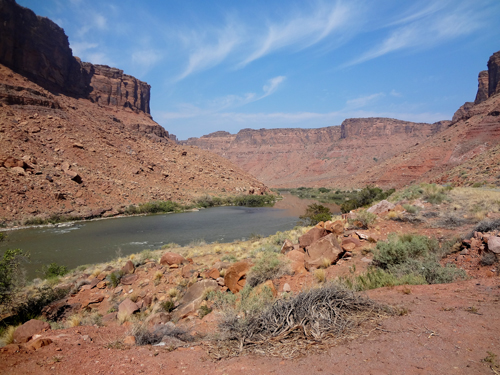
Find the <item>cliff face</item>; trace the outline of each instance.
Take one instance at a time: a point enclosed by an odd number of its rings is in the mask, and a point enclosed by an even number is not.
[[[79,59],[74,57],[64,30],[47,18],[38,16],[30,10],[20,6],[13,0],[0,0],[0,63],[8,67],[40,86],[52,92],[60,93],[78,98],[87,98],[102,105],[130,108],[135,111],[141,111],[149,114],[150,88],[148,84],[128,75],[123,74],[122,70],[102,65],[94,65],[90,63],[82,63]]]
[[[98,103],[102,105],[116,106],[138,110],[150,114],[150,92],[151,86],[129,75],[123,74],[123,70],[118,69],[103,65],[95,65],[88,63],[82,63],[82,66],[91,78],[90,85],[92,89],[88,96],[91,101]]]
[[[195,146],[215,152],[227,158],[269,185],[277,187],[310,186],[323,186],[335,184],[337,186],[348,186],[356,175],[363,174],[372,167],[397,154],[404,151],[446,127],[449,122],[430,124],[421,124],[391,119],[377,118],[347,119],[339,126],[311,129],[262,129],[258,130],[244,129],[235,134],[220,131],[198,138],[191,138],[180,143]]]

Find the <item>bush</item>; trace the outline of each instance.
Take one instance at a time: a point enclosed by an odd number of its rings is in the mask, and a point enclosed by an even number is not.
[[[59,276],[63,276],[68,273],[68,271],[67,267],[62,265],[58,265],[58,264],[54,262],[48,265],[44,266],[43,265],[41,272],[44,278],[47,279],[54,278]]]
[[[360,210],[360,211],[356,213],[356,218],[354,219],[349,219],[349,223],[355,224],[361,227],[366,229],[376,221],[377,215],[369,212],[366,210]]]
[[[264,252],[262,256],[250,270],[248,274],[247,280],[248,286],[254,287],[268,280],[272,280],[280,277],[290,272],[289,265],[283,261],[277,253],[271,252]]]
[[[383,269],[387,269],[388,267],[401,264],[407,261],[411,258],[415,258],[427,255],[430,249],[437,248],[438,245],[436,240],[432,240],[424,236],[408,234],[406,235],[392,236],[386,241],[379,241],[376,247],[376,251],[373,259],[377,266]]]
[[[112,273],[108,276],[112,287],[115,288],[119,285],[120,281],[124,274],[120,269],[120,271],[116,271]]]
[[[336,284],[328,284],[321,288],[317,288],[302,292],[293,298],[279,299],[263,308],[254,310],[242,318],[233,313],[225,313],[219,326],[222,336],[223,343],[232,343],[240,352],[248,342],[253,347],[269,344],[268,348],[275,351],[286,350],[290,353],[312,341],[317,342],[326,337],[338,337],[351,331],[364,319],[373,318],[382,312],[383,308],[370,300],[360,296]],[[288,345],[276,345],[277,342],[286,342]]]
[[[169,313],[175,309],[175,305],[173,301],[171,300],[167,300],[165,301],[160,303],[161,308],[166,312]]]
[[[305,213],[299,217],[304,225],[315,225],[322,221],[326,221],[331,220],[332,216],[330,209],[322,205],[314,203],[308,206]]]
[[[403,204],[403,207],[406,211],[407,212],[411,214],[415,214],[419,212],[420,210],[420,208],[416,206],[414,206],[407,204]]]
[[[2,260],[0,260],[0,304],[5,304],[11,301],[16,288],[20,286],[23,282],[22,273],[20,267],[21,262],[25,261],[29,258],[29,254],[25,253],[20,249],[7,249],[4,254]]]
[[[189,342],[193,341],[193,337],[184,329],[169,325],[159,325],[154,327],[153,331],[149,331],[146,323],[140,323],[133,326],[131,330],[130,334],[134,336],[136,340],[136,345],[155,345],[161,342],[164,336],[173,337],[180,340],[185,342]]]

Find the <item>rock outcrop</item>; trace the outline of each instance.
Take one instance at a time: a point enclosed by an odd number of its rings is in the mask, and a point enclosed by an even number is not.
[[[150,114],[150,85],[131,76],[124,74],[122,70],[103,65],[96,65],[86,62],[81,62],[79,58],[73,56],[68,39],[63,29],[47,18],[38,16],[31,10],[20,6],[13,0],[0,0],[0,63],[8,67],[49,91],[68,95],[79,98],[87,98],[102,105],[121,107]]]

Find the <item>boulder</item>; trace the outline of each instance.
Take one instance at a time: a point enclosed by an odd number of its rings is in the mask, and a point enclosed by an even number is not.
[[[232,264],[226,271],[224,278],[225,285],[235,294],[239,292],[244,287],[246,280],[246,276],[251,266],[251,264],[245,261],[243,261]]]
[[[136,274],[130,274],[124,276],[120,279],[120,283],[124,285],[131,285],[136,281],[138,280],[139,276]]]
[[[281,252],[282,254],[286,254],[288,252],[294,249],[294,245],[293,244],[289,239],[285,239],[285,240],[281,248]]]
[[[23,170],[27,168],[28,167],[26,163],[24,161],[11,157],[7,157],[2,163],[2,165],[6,168],[10,168],[19,167],[23,169]]]
[[[188,278],[189,280],[193,274],[195,270],[193,265],[191,264],[189,264],[185,266],[181,269],[181,276],[184,278]]]
[[[168,313],[164,312],[160,312],[151,315],[146,319],[146,323],[147,323],[152,326],[154,326],[160,324],[164,324],[170,321],[171,321],[171,315]]]
[[[325,229],[321,228],[318,228],[314,227],[306,233],[300,237],[299,238],[299,244],[301,248],[306,248],[314,242],[319,239],[327,235],[328,233]]]
[[[117,317],[117,312],[112,312],[107,314],[102,317],[102,323],[105,325],[110,323],[116,321]]]
[[[304,251],[295,249],[287,253],[286,256],[291,261],[290,265],[294,274],[300,274],[307,273],[307,271],[304,267],[305,252]]]
[[[179,302],[179,306],[173,313],[173,317],[176,319],[181,319],[197,311],[201,305],[203,301],[206,291],[211,289],[216,290],[220,289],[218,283],[214,280],[202,280],[196,283],[189,288]]]
[[[123,267],[122,267],[121,271],[122,271],[124,275],[129,274],[131,274],[135,272],[135,267],[132,261],[130,260],[129,259]]]
[[[23,168],[19,167],[12,167],[11,170],[11,172],[19,176],[25,176],[26,174],[25,170]]]
[[[82,303],[82,309],[89,307],[92,307],[98,304],[104,300],[104,296],[102,295],[95,295],[97,296],[93,296],[88,299],[84,300]],[[92,306],[89,305],[94,305]]]
[[[327,221],[325,224],[324,228],[329,232],[333,233],[337,235],[341,235],[344,231],[344,222],[341,220],[337,220],[333,222],[331,221]]]
[[[354,248],[362,246],[362,244],[360,240],[356,238],[352,237],[347,237],[342,240],[342,249],[346,251],[352,251]]]
[[[31,319],[16,329],[13,336],[13,342],[17,344],[20,343],[25,343],[29,341],[34,335],[50,329],[49,323],[45,322],[39,320]]]
[[[304,264],[305,268],[309,270],[317,268],[325,264],[325,259],[331,264],[335,263],[343,252],[334,234],[332,233],[316,241],[307,248],[304,260]]]
[[[291,286],[287,283],[286,282],[283,286],[283,292],[291,292]]]
[[[160,260],[160,264],[165,265],[169,265],[177,264],[177,265],[181,264],[185,262],[185,258],[179,254],[171,252],[164,253]]]
[[[82,183],[82,179],[80,175],[76,172],[71,170],[67,170],[63,172],[71,178],[71,179],[79,184],[81,184]]]
[[[132,315],[133,314],[138,311],[139,311],[139,307],[133,302],[129,299],[127,297],[118,307],[118,314],[122,314],[128,316]]]
[[[379,214],[387,212],[395,209],[395,205],[386,200],[383,200],[378,203],[374,205],[367,209],[368,212],[375,214]]]
[[[220,272],[217,268],[213,268],[203,273],[203,276],[206,278],[210,278],[216,280],[220,277]]]
[[[39,338],[31,342],[27,345],[27,348],[33,350],[37,350],[41,348],[42,347],[49,345],[53,342],[51,339],[45,338]]]
[[[129,335],[128,337],[127,335],[123,341],[123,343],[126,345],[134,345],[136,344],[136,340],[135,336]]]
[[[488,249],[492,252],[496,254],[500,254],[500,237],[492,236],[491,235],[488,239]]]

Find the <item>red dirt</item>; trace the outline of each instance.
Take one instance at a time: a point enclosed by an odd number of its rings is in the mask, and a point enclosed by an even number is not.
[[[160,372],[164,374],[212,374],[247,373],[302,374],[306,371],[315,373],[358,374],[482,374],[493,373],[488,363],[482,361],[491,352],[498,354],[500,323],[498,312],[500,297],[500,278],[495,277],[465,281],[453,284],[384,288],[366,293],[374,300],[404,308],[410,312],[406,315],[387,318],[365,335],[330,348],[322,352],[291,360],[250,355],[213,362],[208,355],[203,344],[170,352],[165,348],[148,346],[119,349],[109,349],[104,346],[124,337],[125,327],[81,327],[44,333],[43,337],[50,337],[55,343],[30,353],[0,354],[3,374],[130,374]],[[83,335],[88,335],[93,341],[83,341]]]

